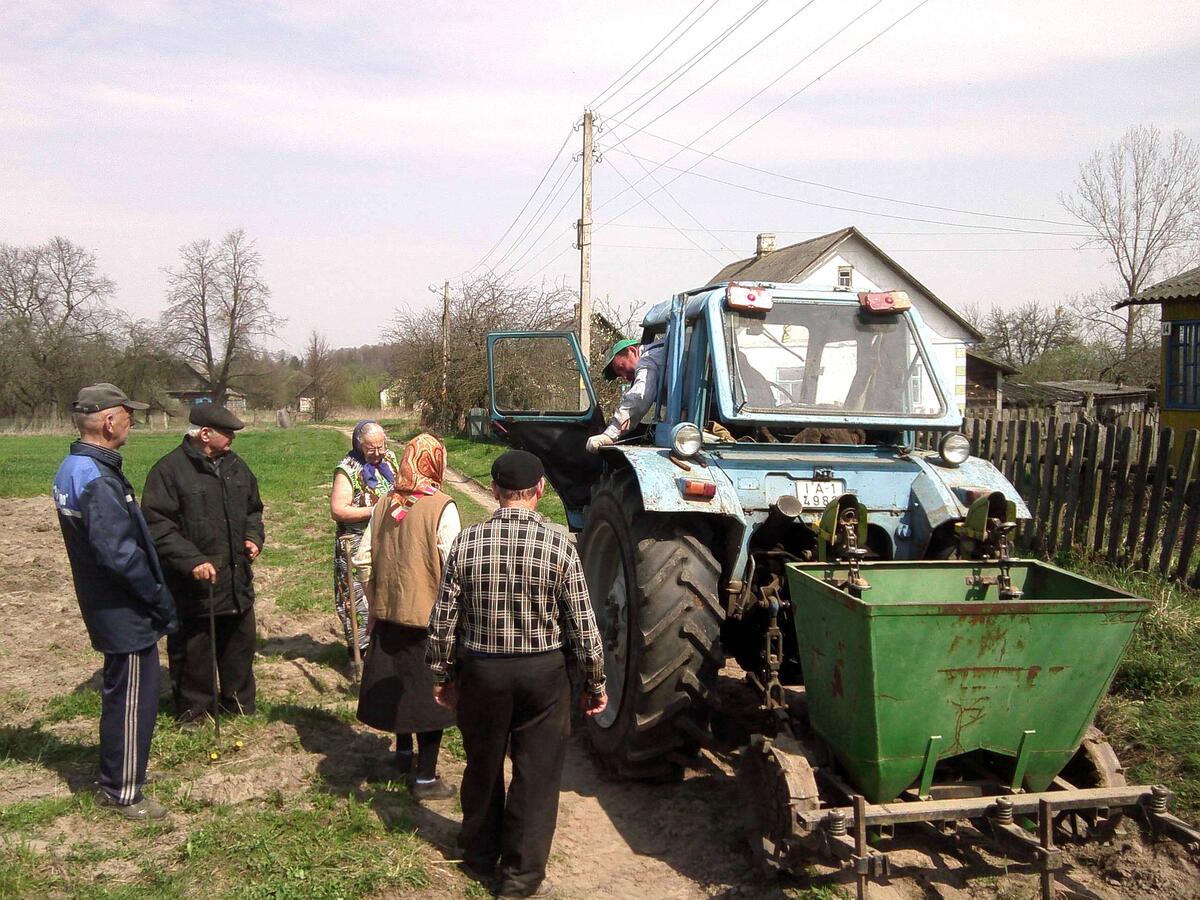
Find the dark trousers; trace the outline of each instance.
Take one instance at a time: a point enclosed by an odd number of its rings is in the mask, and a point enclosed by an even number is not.
[[[205,713],[214,714],[212,658],[208,616],[182,619],[179,630],[168,637],[167,645],[176,714],[182,721],[195,718]],[[252,663],[256,647],[256,629],[254,612],[253,608],[241,614],[215,616],[215,628],[221,709],[233,713],[252,714],[255,710],[255,682]]]
[[[102,677],[102,703],[99,727],[100,747],[100,776],[97,783],[117,804],[126,805],[141,802],[152,737],[157,716],[160,680],[160,669],[157,643],[140,651],[127,654],[105,654]]]
[[[510,658],[464,657],[459,682],[458,722],[467,758],[461,789],[463,820],[459,841],[466,864],[487,872],[500,860],[501,892],[524,894],[533,892],[542,882],[556,824],[561,778],[569,729],[569,686],[562,651]],[[506,797],[504,779],[504,760],[510,740],[513,776]]]

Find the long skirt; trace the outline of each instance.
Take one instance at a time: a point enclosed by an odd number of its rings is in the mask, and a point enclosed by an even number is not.
[[[352,633],[349,615],[349,592],[347,588],[347,561],[341,554],[336,536],[334,546],[334,594],[336,611],[341,624],[347,647],[352,646]],[[351,577],[358,617],[358,642],[361,655],[366,653],[369,643],[366,626],[368,618],[368,605],[362,583]],[[363,535],[359,533],[354,535],[349,554],[357,552]]]
[[[455,713],[436,704],[432,695],[434,683],[432,674],[425,662],[428,629],[400,625],[379,619],[374,625],[360,688],[357,720],[378,730],[395,733],[416,733],[441,730],[455,724]]]

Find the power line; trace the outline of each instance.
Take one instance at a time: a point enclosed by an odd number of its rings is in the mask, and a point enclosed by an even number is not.
[[[1030,232],[989,230],[969,231],[956,230],[948,231],[882,231],[872,230],[872,235],[895,236],[942,236],[965,237],[988,236],[1013,236]],[[786,228],[773,228],[765,226],[756,228],[713,228],[681,229],[688,231],[703,231],[707,233],[754,234],[767,232],[779,235],[804,235],[819,236],[827,232],[809,230],[797,231]],[[610,228],[648,229],[653,230],[676,230],[674,226],[612,222],[604,226]],[[1080,236],[1078,232],[1058,231],[1039,231],[1038,234],[1076,237]]]
[[[805,91],[889,32],[929,2],[929,0],[922,0],[918,3],[832,65],[757,119],[721,144],[713,151],[704,154],[683,173],[689,173],[703,161],[755,127]],[[877,2],[825,41],[817,50],[835,38],[856,21],[879,5]],[[640,204],[635,203],[613,219],[619,218]],[[668,186],[683,174],[667,182]],[[652,196],[656,191],[652,191],[646,196]],[[956,224],[940,222],[935,224]]]
[[[624,106],[612,115],[619,116],[632,106],[638,103],[649,94],[662,86],[647,102],[651,101],[680,77],[700,62],[759,11],[766,4],[767,0],[759,0],[754,6],[715,38],[711,40],[698,56],[691,58],[687,60],[650,88]],[[631,115],[643,108],[645,104],[641,105]]]
[[[741,168],[801,184],[869,199],[944,212],[981,217],[1030,222],[1079,228],[1084,227],[1076,223],[1034,217],[992,213],[924,203],[868,193],[805,179],[766,169],[721,156],[714,152],[705,155],[705,159],[712,159]],[[643,129],[642,134],[683,149],[679,152],[694,149],[689,145],[651,133]],[[673,154],[668,160],[674,159],[678,154]]]
[[[827,37],[795,63],[724,116],[695,137],[685,149],[691,149],[693,145],[702,140],[801,65],[807,61],[881,4],[883,0],[877,0],[874,4],[860,13]],[[642,126],[635,128],[630,124],[614,118],[616,124],[634,129],[625,139],[632,137],[657,120],[658,117],[650,120]],[[600,208],[622,196],[627,191],[622,191],[602,204]],[[682,148],[667,159],[668,163],[683,153]],[[717,148],[722,150],[728,141]]]
[[[554,183],[524,227],[501,257],[494,262],[490,267],[493,271],[500,268],[524,241],[530,232],[540,224],[546,209],[556,201],[567,184],[573,167],[570,159],[561,170]]]
[[[1054,234],[1055,232],[1005,227],[976,225],[888,213],[824,203],[756,188],[688,169],[684,169],[663,163],[658,166],[680,173],[678,177],[687,175],[760,195],[816,207],[838,211],[890,219],[969,229],[992,229],[1010,233],[1033,234]],[[633,156],[629,151],[615,149],[611,151]],[[607,222],[597,226],[597,230],[610,224]],[[644,161],[654,163],[653,159]],[[675,178],[667,183],[673,183]]]
[[[631,83],[647,68],[652,64],[657,57],[651,58],[660,45],[672,32],[686,21],[706,0],[700,0],[685,16],[670,29],[641,57],[590,102],[588,106],[595,109],[603,97],[628,75],[636,67],[649,58],[648,62],[629,78],[626,84],[616,89],[607,99],[610,100]],[[661,49],[660,54],[664,53],[710,12],[721,0],[712,0],[711,4],[693,21],[669,43]]]
[[[646,198],[642,198],[645,199],[648,206],[657,213],[682,236],[692,244],[694,248],[702,250],[706,253],[715,261],[719,263],[722,261],[716,255],[693,240],[687,233],[675,226],[673,222],[662,211]],[[624,181],[640,196],[642,196],[640,192],[618,168],[610,162],[610,166],[621,178]],[[725,248],[731,253],[736,253],[727,247]]]
[[[659,113],[642,127],[643,129],[653,122],[660,120],[725,74],[729,69],[748,58],[748,54],[743,53],[736,56],[724,67],[672,105]],[[760,46],[779,34],[796,18],[810,7],[817,0],[810,0],[798,9],[782,23],[774,28],[767,36],[757,42],[755,46]],[[641,110],[647,104],[643,105],[629,115],[631,117]]]
[[[938,253],[967,252],[1083,252],[1089,250],[1102,253],[1102,248],[1083,248],[1073,247],[1031,247],[1011,248],[997,247],[975,248],[894,248],[887,252],[894,254],[922,252]],[[605,242],[597,245],[612,249],[631,249],[665,251],[695,251],[708,252],[702,247],[690,246],[686,247],[654,245],[620,244]]]
[[[493,245],[468,272],[480,267],[505,239],[515,226],[541,188],[566,147],[573,132],[573,128],[567,134],[533,191],[523,205],[517,215]]]
[[[548,220],[545,226],[526,251],[506,271],[501,280],[505,280],[522,266],[535,245],[543,238],[545,234],[574,198],[572,194],[568,193],[562,204]],[[542,248],[530,259],[536,259],[546,248]]]

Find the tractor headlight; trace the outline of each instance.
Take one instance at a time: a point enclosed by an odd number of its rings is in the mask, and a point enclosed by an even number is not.
[[[702,445],[702,435],[700,429],[694,424],[685,421],[674,428],[671,435],[673,453],[680,458],[690,458],[699,453]]]
[[[944,435],[939,444],[939,453],[942,459],[949,465],[957,467],[966,461],[970,456],[971,449],[969,440],[966,436],[957,432]]]

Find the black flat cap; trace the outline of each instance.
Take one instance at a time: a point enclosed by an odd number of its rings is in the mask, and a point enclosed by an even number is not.
[[[79,391],[76,399],[71,406],[72,412],[87,413],[94,413],[103,410],[121,406],[131,410],[144,410],[150,408],[147,403],[130,400],[122,390],[110,383],[98,383],[83,388]]]
[[[225,407],[214,403],[205,403],[192,406],[189,416],[189,423],[198,426],[230,431],[238,431],[245,427],[244,423]]]
[[[500,488],[511,491],[522,490],[534,487],[544,475],[544,468],[539,458],[533,454],[522,450],[509,450],[498,457],[493,463],[491,471],[492,479]]]

